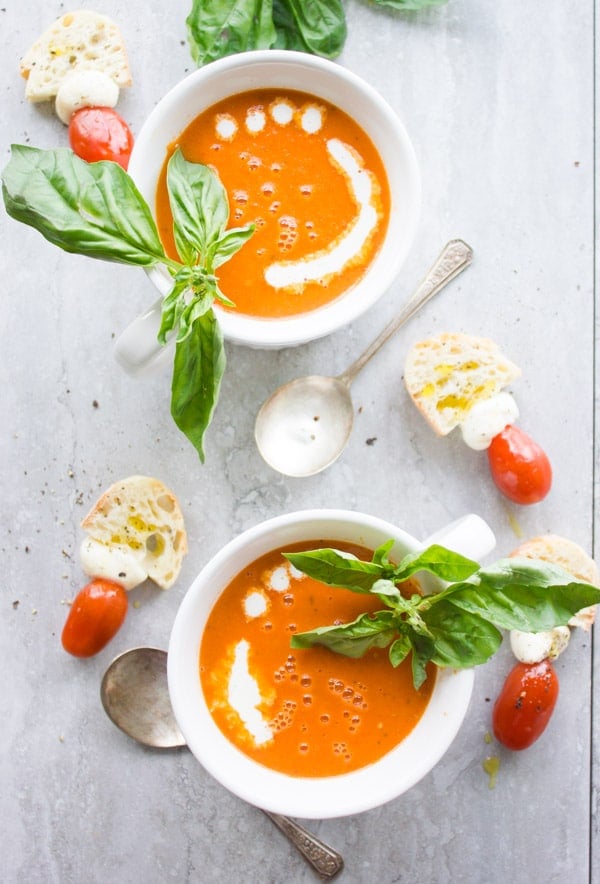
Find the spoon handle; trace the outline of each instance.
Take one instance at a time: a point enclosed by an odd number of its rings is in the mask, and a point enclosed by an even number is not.
[[[341,871],[344,864],[341,855],[290,818],[264,810],[264,812],[272,821],[288,838],[304,858],[314,869],[323,880],[330,880]]]
[[[453,239],[448,242],[418,287],[399,313],[362,354],[352,364],[344,373],[338,376],[338,380],[349,385],[357,374],[399,328],[403,325],[425,304],[471,263],[473,255],[471,247],[461,239]]]

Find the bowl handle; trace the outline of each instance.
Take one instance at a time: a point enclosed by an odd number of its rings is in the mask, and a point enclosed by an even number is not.
[[[162,296],[127,326],[115,342],[113,353],[116,360],[127,373],[134,376],[143,375],[157,371],[173,359],[173,345],[172,340],[163,345],[158,342],[157,337],[161,321]]]
[[[488,524],[479,516],[475,514],[468,514],[444,527],[423,541],[423,548],[433,544],[439,544],[468,558],[478,561],[494,549],[496,542],[495,536]]]

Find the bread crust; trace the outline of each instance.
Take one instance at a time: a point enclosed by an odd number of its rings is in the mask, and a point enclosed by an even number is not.
[[[124,41],[118,26],[106,16],[87,10],[79,10],[62,15],[39,37],[25,54],[20,63],[20,73],[27,81],[25,93],[27,99],[34,103],[46,101],[55,97],[63,79],[74,70],[99,70],[111,77],[119,87],[131,86],[132,77]]]
[[[407,355],[404,377],[406,388],[416,406],[438,435],[445,436],[464,420],[468,412],[476,402],[491,398],[520,376],[521,370],[517,365],[505,357],[496,343],[487,338],[452,332],[445,332],[414,344]]]

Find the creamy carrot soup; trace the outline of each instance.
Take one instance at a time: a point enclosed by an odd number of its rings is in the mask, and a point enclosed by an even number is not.
[[[230,203],[230,227],[252,222],[257,226],[253,238],[218,271],[221,290],[235,303],[237,312],[260,317],[284,317],[309,311],[337,298],[360,278],[382,244],[389,216],[390,200],[386,175],[379,154],[365,132],[342,110],[309,94],[294,91],[258,90],[232,96],[201,113],[170,147],[169,155],[179,145],[186,160],[210,165],[217,171],[227,191]],[[166,162],[158,184],[156,209],[159,232],[168,253],[177,258],[166,186]]]
[[[308,777],[329,776],[345,773],[372,763],[395,747],[416,726],[428,703],[435,680],[434,671],[419,691],[413,688],[410,662],[393,669],[387,657],[387,649],[372,649],[361,659],[346,658],[322,647],[290,649],[290,635],[322,625],[353,620],[368,608],[368,596],[337,588],[331,588],[300,573],[277,550],[264,555],[242,571],[222,593],[210,614],[201,644],[199,666],[201,684],[208,707],[218,727],[242,752],[268,767],[292,775]],[[317,541],[285,547],[287,551],[329,546],[371,560],[371,551],[358,546],[332,541]],[[372,609],[381,608],[381,602],[374,598]]]

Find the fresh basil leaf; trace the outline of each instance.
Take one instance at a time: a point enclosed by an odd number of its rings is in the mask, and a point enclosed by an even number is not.
[[[501,629],[517,629],[527,632],[536,632],[548,630],[560,625],[566,625],[572,616],[584,608],[600,602],[600,590],[588,584],[572,583],[558,586],[517,583],[496,585],[482,576],[480,586],[467,583],[453,588],[447,598],[450,602],[464,610],[477,613]]]
[[[502,635],[497,628],[477,614],[458,608],[448,600],[442,600],[421,614],[434,641],[434,646],[431,658],[433,662],[442,667],[467,668],[486,662],[497,650],[502,641]]]
[[[393,539],[390,539],[373,551],[372,562],[378,564],[395,569],[395,565],[389,561],[388,554],[394,545]]]
[[[361,615],[351,623],[320,627],[313,630],[293,635],[291,639],[291,646],[295,648],[307,648],[316,645],[322,645],[337,653],[354,658],[362,657],[370,648],[386,648],[397,634],[397,628],[392,612],[382,611],[374,615],[367,613]]]
[[[420,10],[429,6],[441,5],[447,3],[447,0],[373,0],[377,5],[394,8],[403,11],[409,11]]]
[[[167,168],[167,184],[173,221],[176,246],[181,259],[187,264],[195,264],[199,259],[205,266],[209,264],[207,253],[211,247],[222,235],[229,218],[229,205],[226,191],[217,175],[206,165],[188,162],[178,147],[169,160]]]
[[[364,562],[354,558],[349,558],[332,549],[322,549],[304,552],[283,553],[293,566],[303,573],[330,586],[343,587],[355,592],[370,593],[374,583],[384,575],[383,569],[374,563]]]
[[[249,224],[241,228],[229,228],[222,233],[214,244],[214,254],[212,262],[213,270],[226,262],[248,241],[255,231],[255,224]]]
[[[341,0],[275,0],[273,7],[273,16],[278,34],[278,44],[279,48],[298,49],[329,58],[336,58],[342,51],[347,33],[345,14]]]
[[[149,208],[130,177],[117,163],[105,161],[86,163],[68,149],[44,150],[16,144],[11,146],[11,158],[2,174],[4,203],[10,216],[36,229],[49,241],[66,251],[113,262],[149,267],[161,262],[168,263]]]
[[[425,636],[411,633],[412,653],[412,659],[411,663],[412,667],[413,685],[417,691],[426,680],[428,676],[426,666],[432,659],[435,652],[435,646],[433,640]]]
[[[412,644],[408,635],[403,634],[390,645],[389,652],[389,656],[390,662],[395,668],[401,664],[412,650]]]
[[[395,603],[404,601],[403,600],[402,594],[394,582],[388,579],[380,579],[375,581],[370,590],[372,593],[377,595],[387,604],[393,605]],[[411,604],[407,602],[406,604]]]
[[[438,545],[434,544],[424,550],[407,555],[394,570],[394,576],[396,580],[403,580],[420,571],[428,571],[444,581],[460,581],[465,580],[479,570],[479,564],[455,552]]]
[[[210,423],[218,398],[221,380],[225,369],[225,355],[222,332],[211,308],[196,319],[185,339],[176,343],[171,394],[171,414],[176,424],[192,443],[196,449],[202,462],[204,462],[203,440],[205,432]]]
[[[192,8],[186,20],[190,49],[193,60],[199,66],[225,56],[253,49],[269,49],[275,44],[276,36],[272,13],[272,0],[193,0]]]

